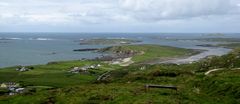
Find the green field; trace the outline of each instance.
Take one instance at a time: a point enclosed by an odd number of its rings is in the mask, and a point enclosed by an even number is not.
[[[16,67],[5,68],[0,70],[0,76],[1,82],[20,82],[27,86],[27,85],[42,86],[48,86],[59,87],[75,85],[82,84],[90,83],[96,79],[97,75],[101,74],[108,70],[112,70],[112,68],[118,68],[115,66],[110,66],[104,63],[103,63],[96,61],[67,61],[65,62],[57,62],[52,64],[42,65],[37,65],[31,66],[35,68],[32,71],[22,72],[15,71]],[[93,70],[92,72],[85,74],[77,74],[69,73],[68,71],[73,67],[79,67],[87,65],[91,65],[94,64],[99,64],[103,65],[102,67],[97,70]]]
[[[35,65],[33,70],[26,72],[19,72],[15,71],[15,67],[4,68],[0,70],[0,78],[2,82],[11,81],[18,82],[30,90],[29,91],[20,95],[10,96],[4,95],[0,96],[0,104],[55,104],[123,104],[159,104],[163,103],[170,104],[177,104],[181,103],[192,104],[236,104],[240,102],[240,62],[240,50],[236,49],[236,50],[224,56],[208,58],[192,64],[174,65],[154,65],[134,64],[129,66],[123,67],[116,65],[110,65],[106,63],[97,61],[75,61],[57,62],[46,65]],[[165,57],[186,55],[187,52],[191,53],[191,51],[177,48],[147,45],[141,45],[135,46],[129,45],[131,46],[123,46],[125,51],[127,49],[131,50],[134,49],[137,51],[143,51],[148,57],[134,55],[134,61],[143,61],[158,57]],[[99,69],[90,71],[92,72],[81,74],[82,73],[72,74],[67,72],[69,69],[75,66],[80,66],[91,65],[93,64],[99,64],[103,65]],[[145,86],[146,84],[167,85],[177,86],[178,90],[151,88],[146,91]],[[109,77],[103,80],[96,81],[96,77],[110,70]],[[212,72],[208,75],[204,74],[210,70],[221,68],[222,70]],[[182,50],[182,52],[169,52],[170,51],[175,51],[177,50]],[[113,53],[116,49],[111,48]],[[152,53],[160,53],[157,55]],[[164,49],[164,51],[159,51]]]

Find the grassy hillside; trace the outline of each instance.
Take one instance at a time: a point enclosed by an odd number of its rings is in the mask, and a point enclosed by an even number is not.
[[[75,85],[82,84],[90,83],[96,80],[98,76],[102,74],[107,71],[120,69],[121,67],[117,65],[113,65],[98,61],[65,61],[61,62],[53,62],[46,65],[39,65],[27,66],[29,67],[33,67],[34,69],[30,71],[24,72],[20,72],[15,69],[19,66],[0,69],[0,82],[20,82],[24,85],[26,86],[30,85],[41,86],[50,86],[59,87]],[[144,55],[138,55],[134,56],[134,60],[139,61],[140,61],[157,58],[158,57],[172,57],[177,56],[184,55],[191,51],[186,49],[182,49],[170,47],[161,46],[153,45],[129,45],[124,46],[119,46],[111,48],[111,51],[113,48],[116,52],[115,48],[117,49],[122,48],[121,51],[131,50],[142,51],[144,52]],[[68,71],[72,69],[74,67],[81,67],[86,66],[93,65],[95,64],[99,64],[103,65],[99,68],[83,74],[77,74],[69,73]],[[177,53],[176,50],[180,50]]]
[[[65,62],[56,62],[45,65],[38,65],[32,66],[30,67],[34,67],[34,69],[30,71],[25,72],[21,72],[14,70],[18,67],[13,67],[5,68],[0,70],[0,76],[1,82],[20,82],[26,86],[28,85],[43,86],[50,86],[59,87],[75,85],[89,83],[93,81],[97,78],[97,75],[99,75],[103,73],[108,70],[112,70],[114,68],[118,68],[115,66],[110,66],[104,63],[103,63],[96,61],[69,61]],[[80,74],[69,73],[68,71],[72,69],[74,67],[80,67],[88,65],[92,65],[95,64],[99,64],[103,65],[98,69],[92,71],[88,73]]]
[[[4,95],[0,96],[0,103],[7,104],[5,103],[16,104],[47,104],[45,103],[52,104],[107,104],[159,104],[163,103],[170,104],[188,103],[195,104],[236,104],[240,102],[240,68],[240,50],[236,50],[225,56],[208,58],[196,63],[180,65],[150,65],[136,64],[125,67],[121,67],[116,65],[109,65],[105,63],[94,61],[81,61],[59,62],[51,64],[33,66],[34,70],[27,72],[16,72],[13,67],[0,70],[0,79],[4,81],[15,81],[30,87],[28,92],[14,96],[8,96]],[[95,64],[99,63],[103,65],[99,70],[94,70],[90,73],[80,74],[72,74],[65,72],[70,68],[74,66],[81,66]],[[146,90],[144,86],[147,84],[166,85],[177,86],[178,90],[151,88]],[[109,70],[112,70],[107,74],[110,76],[102,80],[96,81],[96,77]],[[222,69],[220,70],[213,71],[206,75],[206,73],[214,69]],[[53,86],[50,88],[46,88],[46,86]],[[139,48],[133,48],[137,50]]]

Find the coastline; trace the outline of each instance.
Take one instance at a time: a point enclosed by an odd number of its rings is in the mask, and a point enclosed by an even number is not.
[[[185,59],[193,56],[198,55],[207,51],[208,50],[196,49],[191,49],[193,52],[190,53],[182,56],[178,56],[170,58],[166,57],[167,58],[163,58],[152,60],[146,61],[148,62],[143,62],[143,64],[148,64],[152,65],[156,64],[178,64],[180,63],[175,63],[174,60],[176,61],[179,60]],[[186,63],[182,63],[180,64],[184,64]]]
[[[232,49],[228,49],[228,51],[226,52],[221,53],[217,54],[217,50],[219,49],[223,49],[221,48],[215,48],[216,50],[216,54],[214,53],[213,55],[212,52],[214,52],[212,49],[206,50],[194,55],[183,57],[179,58],[175,58],[168,60],[159,62],[159,64],[187,64],[191,63],[196,62],[209,56],[221,56],[227,54],[232,51]],[[227,50],[227,48],[222,48],[225,49]],[[208,47],[206,48],[210,48],[212,47]]]
[[[203,49],[192,49],[188,48],[188,50],[190,50],[193,52],[183,55],[184,56],[166,57],[158,58],[138,63],[139,64],[151,64],[149,65],[158,64],[184,64],[191,63],[195,61],[198,61],[208,56],[213,56],[211,55],[201,56],[201,54],[204,54],[210,51],[211,50]],[[124,60],[127,59],[131,64],[136,62],[132,60],[132,56],[134,55],[127,55],[127,58],[126,55],[121,56],[112,54],[114,55],[108,55],[100,57],[96,57],[91,59],[85,59],[87,58],[72,60],[68,60],[52,61],[41,64],[37,64],[21,65],[17,65],[2,67],[0,67],[0,69],[12,67],[21,66],[29,66],[42,65],[46,65],[50,63],[66,62],[77,61],[86,61],[84,60],[93,61],[107,61],[116,60],[116,63],[120,59]],[[214,47],[216,48],[220,48],[229,49],[229,51],[224,53],[225,54],[218,55],[220,54],[216,54],[216,56],[220,56],[226,54],[228,54],[232,49],[221,47]],[[80,49],[80,53],[82,51],[92,51],[92,49],[88,48],[84,49]],[[94,47],[94,51],[99,51],[106,48],[99,49],[95,48]],[[198,57],[194,59],[190,59],[193,57]],[[211,47],[203,47],[205,48],[213,48]],[[98,52],[103,54],[105,52]],[[163,46],[166,47],[170,47],[172,46]],[[177,47],[172,47],[174,48],[179,48]],[[127,66],[130,65],[129,63]],[[198,56],[199,54],[200,56],[200,57]],[[121,63],[123,63],[122,62],[118,62]],[[204,46],[200,46],[202,47]],[[130,61],[129,59],[130,57]],[[113,61],[112,63],[114,63]],[[123,65],[125,66],[127,65]],[[125,61],[124,62],[125,63]]]

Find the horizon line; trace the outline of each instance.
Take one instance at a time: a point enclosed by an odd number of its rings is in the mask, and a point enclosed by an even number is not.
[[[143,34],[147,33],[152,34],[150,33],[154,34],[158,33],[159,34],[170,34],[175,33],[182,34],[180,33],[187,34],[227,34],[225,33],[230,34],[239,34],[240,32],[50,32],[45,31],[41,32],[0,32],[1,33],[130,33]]]

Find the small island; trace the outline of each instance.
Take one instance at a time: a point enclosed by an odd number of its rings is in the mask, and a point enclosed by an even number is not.
[[[80,40],[80,45],[115,45],[126,44],[139,43],[142,41],[140,40],[125,39],[106,39],[102,38],[104,39],[90,39]]]

